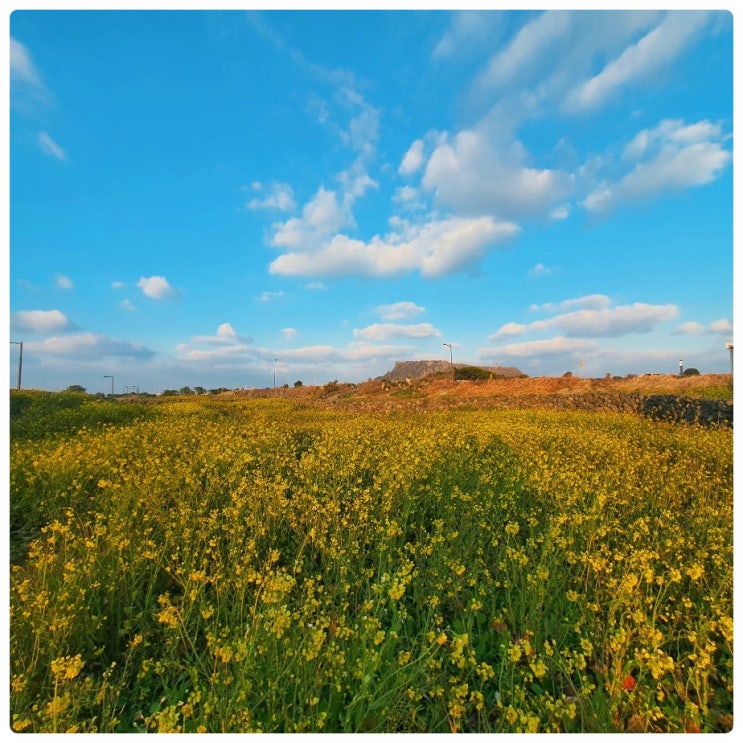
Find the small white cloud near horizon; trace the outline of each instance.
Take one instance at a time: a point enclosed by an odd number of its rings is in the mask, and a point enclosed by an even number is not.
[[[281,332],[283,338],[290,341],[295,339],[299,333],[295,328],[288,327],[282,329]]]
[[[141,277],[138,282],[137,285],[141,290],[144,295],[152,299],[159,300],[164,300],[177,296],[177,292],[173,286],[169,283],[165,277],[156,275],[149,277]]]
[[[70,328],[71,325],[69,320],[65,314],[58,310],[22,310],[11,313],[10,320],[11,329],[35,333],[46,333],[55,332]]]
[[[723,334],[732,333],[733,327],[729,320],[725,319],[720,319],[710,323],[709,328],[710,332],[717,334]]]
[[[66,161],[67,157],[63,148],[57,144],[47,132],[43,131],[38,134],[38,143],[44,153],[53,157],[61,161]]]
[[[572,338],[603,337],[613,337],[637,333],[649,333],[657,325],[675,318],[679,310],[674,304],[656,305],[637,303],[614,307],[584,308],[556,315],[546,320],[538,320],[525,325],[510,323],[505,324],[495,333],[488,337],[488,341],[495,342],[521,333],[558,330]],[[579,300],[568,300],[563,306],[574,306],[576,302],[587,300],[592,302],[603,301],[603,295],[593,295]]]
[[[380,324],[374,324],[362,329],[354,329],[353,332],[354,337],[375,342],[384,342],[395,338],[422,339],[441,336],[441,332],[429,323],[423,323],[407,325],[400,325],[392,323],[382,323]]]
[[[70,278],[65,275],[61,274],[55,274],[55,282],[58,288],[65,290],[70,290],[74,288],[73,282]]]

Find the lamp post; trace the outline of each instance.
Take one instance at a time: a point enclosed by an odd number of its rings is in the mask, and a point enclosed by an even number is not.
[[[454,381],[454,372],[453,361],[452,344],[450,343],[444,343],[441,345],[449,347],[450,353],[450,365],[452,369],[452,378]]]
[[[726,343],[726,349],[729,350],[730,356],[731,376],[733,373],[733,344],[731,341],[730,343]]]
[[[19,345],[19,359],[17,381],[17,390],[20,391],[21,389],[22,368],[23,346],[23,342],[10,341],[11,344]]]
[[[275,390],[276,384],[276,366],[278,359],[274,357],[274,363],[273,382],[273,387]]]
[[[114,393],[114,376],[112,375],[103,375],[104,378],[110,378],[111,380],[111,396],[113,399]]]
[[[679,376],[682,376],[683,374],[683,360],[679,360]]]

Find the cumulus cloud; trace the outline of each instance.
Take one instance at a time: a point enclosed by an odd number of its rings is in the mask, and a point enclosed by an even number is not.
[[[226,322],[219,325],[214,336],[194,336],[191,343],[227,346],[227,345],[238,346],[244,346],[252,343],[252,338],[238,334],[230,323]]]
[[[489,246],[508,240],[519,232],[518,226],[509,222],[498,222],[490,217],[474,218],[452,218],[444,220],[435,220],[421,226],[410,226],[405,235],[393,234],[384,237],[376,236],[367,243],[338,234],[320,248],[311,252],[295,250],[281,255],[270,264],[270,273],[300,276],[323,276],[360,275],[373,277],[394,276],[418,271],[425,277],[437,277],[465,269],[481,258]]]
[[[509,219],[530,216],[545,216],[572,195],[575,180],[570,173],[555,169],[530,167],[525,149],[516,140],[506,144],[493,137],[486,125],[475,128],[461,131],[449,141],[439,144],[429,158],[422,181],[423,187],[433,193],[437,204],[454,210],[460,214],[490,214]]]
[[[605,309],[610,307],[612,303],[611,299],[607,296],[602,294],[594,294],[581,297],[564,300],[558,303],[547,303],[540,305],[532,305],[529,309],[533,311],[542,310],[549,312],[563,312],[567,310],[580,309]]]
[[[607,212],[624,203],[646,200],[668,191],[704,185],[717,178],[733,159],[731,153],[724,148],[725,137],[720,126],[704,121],[689,125],[680,120],[664,120],[656,128],[643,131],[636,135],[625,150],[625,161],[635,165],[624,176],[614,182],[604,181],[591,191],[582,203],[588,211]]]
[[[422,139],[416,139],[409,148],[405,154],[399,167],[398,172],[402,175],[406,176],[411,175],[418,171],[424,163],[424,143]]]
[[[556,336],[549,339],[510,344],[498,347],[498,349],[481,349],[480,353],[483,358],[493,358],[496,353],[498,358],[508,357],[515,358],[526,358],[532,356],[542,356],[572,354],[579,352],[585,352],[596,347],[595,343],[562,336]]]
[[[362,329],[354,329],[353,333],[354,337],[376,342],[382,342],[398,338],[405,338],[418,340],[434,337],[440,337],[440,332],[432,325],[428,323],[423,323],[406,325],[402,325],[391,323],[384,323],[380,324],[374,324]]]
[[[274,235],[270,243],[276,247],[294,249],[305,249],[322,244],[323,241],[344,228],[356,225],[348,207],[340,203],[335,191],[320,187],[311,200],[304,206],[301,217],[294,217],[283,223],[274,224]]]
[[[177,291],[170,284],[164,276],[152,276],[150,277],[141,277],[137,284],[144,295],[152,299],[159,300],[165,300],[177,296]]]
[[[395,321],[409,318],[425,312],[425,308],[417,305],[409,301],[401,301],[393,303],[380,305],[374,308],[373,312],[381,316],[383,320],[391,321]]]
[[[65,290],[69,290],[73,289],[73,284],[72,280],[68,277],[64,275],[60,274],[55,274],[55,282],[58,288]]]
[[[260,197],[256,197],[252,199],[247,203],[247,207],[252,210],[266,209],[270,210],[291,211],[296,208],[296,204],[291,186],[288,184],[276,182],[272,182],[269,187],[268,192]],[[263,189],[261,183],[255,182],[251,185],[255,190],[262,191]]]
[[[127,298],[126,298],[120,302],[119,306],[129,311],[134,311],[137,309],[136,308],[131,301]]]
[[[489,337],[489,341],[498,341],[502,338],[528,332],[560,330],[568,337],[612,337],[635,333],[648,333],[658,324],[674,319],[678,313],[677,307],[671,304],[661,305],[653,305],[641,303],[600,309],[583,309],[557,315],[546,320],[538,320],[526,325],[520,325],[509,323],[503,326],[495,333]]]
[[[492,40],[493,33],[501,17],[501,13],[493,10],[481,11],[475,10],[452,11],[450,26],[436,45],[432,53],[432,59],[437,60],[444,60],[456,55],[469,53],[483,44]]]
[[[70,327],[70,322],[64,313],[58,310],[23,310],[12,313],[10,319],[12,328],[17,331],[22,331],[34,333],[49,333],[67,329]]]
[[[66,161],[66,154],[63,148],[58,145],[47,132],[41,131],[38,136],[38,143],[44,153],[61,161]]]
[[[729,320],[725,319],[721,319],[711,322],[709,328],[712,333],[719,333],[723,334],[732,333],[733,327]]]

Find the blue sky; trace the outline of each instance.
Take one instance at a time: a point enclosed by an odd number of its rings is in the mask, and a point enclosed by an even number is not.
[[[678,373],[679,359],[704,373],[729,372],[733,329],[733,16],[725,11],[379,11],[65,12],[18,10],[9,18],[10,98],[9,123],[10,181],[9,340],[24,341],[23,386],[58,390],[77,383],[92,392],[129,387],[152,392],[183,387],[264,387],[279,384],[361,381],[383,374],[399,359],[449,359],[472,364],[515,366],[530,376]],[[18,346],[6,344],[10,387],[17,382]]]

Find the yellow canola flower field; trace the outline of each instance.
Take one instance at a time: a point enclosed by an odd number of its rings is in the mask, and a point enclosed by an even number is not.
[[[219,401],[206,399],[153,404],[153,414],[98,426],[94,420],[74,433],[12,438],[10,462],[11,531],[10,646],[12,729],[19,732],[639,732],[729,731],[733,723],[733,432],[654,422],[630,415],[526,410],[366,413],[326,410],[280,400]]]

